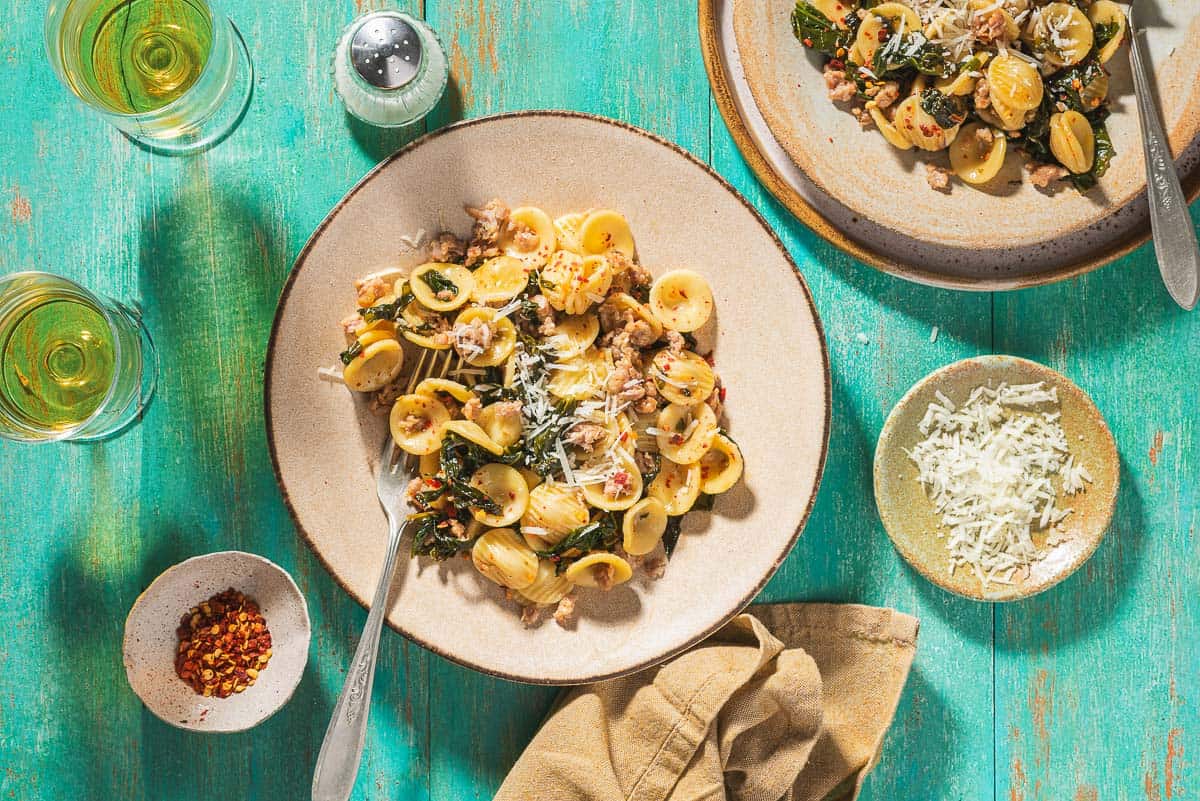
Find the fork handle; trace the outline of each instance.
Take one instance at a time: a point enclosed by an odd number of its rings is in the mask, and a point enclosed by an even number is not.
[[[329,724],[317,759],[312,788],[312,801],[347,801],[355,785],[365,740],[377,656],[387,600],[404,527],[389,516],[389,538],[385,560],[369,613],[342,690]]]
[[[1200,289],[1200,248],[1197,244],[1196,232],[1183,194],[1160,116],[1153,100],[1144,52],[1143,31],[1133,30],[1131,34],[1131,59],[1147,174],[1147,193],[1154,247],[1162,279],[1172,298],[1184,309],[1191,310],[1196,304]]]

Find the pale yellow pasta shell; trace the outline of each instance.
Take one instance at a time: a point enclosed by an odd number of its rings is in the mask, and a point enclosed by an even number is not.
[[[710,286],[702,276],[690,270],[678,269],[666,273],[655,280],[650,290],[649,301],[650,309],[664,327],[683,332],[695,331],[707,322],[714,310],[714,302]]]
[[[522,416],[520,411],[513,410],[511,405],[503,403],[496,403],[483,407],[480,411],[476,422],[496,444],[506,449],[521,439],[522,431]]]
[[[589,520],[589,512],[578,491],[559,482],[547,481],[530,489],[526,511],[521,521],[522,534],[530,546],[538,550],[546,550],[559,542],[570,532],[587,524]]]
[[[417,302],[429,310],[440,312],[450,311],[465,305],[471,298],[474,288],[474,278],[471,272],[459,264],[431,263],[421,264],[413,270],[410,279],[410,288]],[[455,293],[451,299],[442,300],[437,297],[437,292],[425,279],[433,274],[455,286]]]
[[[640,500],[625,513],[622,524],[623,549],[631,555],[640,556],[651,552],[661,540],[668,523],[668,518],[664,505],[656,498],[648,497]]]
[[[614,308],[619,311],[627,310],[633,313],[635,319],[641,320],[649,325],[655,339],[661,338],[663,331],[663,326],[661,322],[648,307],[627,293],[617,292],[609,295],[602,306]]]
[[[651,373],[660,395],[671,402],[686,405],[704,402],[714,390],[716,378],[712,369],[704,359],[691,351],[684,351],[677,355],[667,350],[661,350],[653,357]]]
[[[602,254],[615,249],[628,258],[634,258],[636,249],[633,236],[628,222],[624,216],[618,212],[607,209],[600,209],[589,212],[579,227],[579,240],[584,252],[591,254]]]
[[[714,439],[713,446],[700,461],[701,483],[701,491],[710,495],[722,494],[732,488],[742,476],[744,463],[739,447],[726,435],[718,434]]]
[[[664,458],[659,472],[651,483],[647,490],[647,496],[655,498],[661,502],[669,516],[680,516],[689,511],[699,497],[701,480],[701,469],[699,464],[680,465]]]
[[[486,532],[475,541],[471,553],[473,564],[480,573],[497,584],[520,591],[534,583],[538,574],[539,558],[511,529],[501,528]]]
[[[1034,65],[1009,53],[1002,53],[991,60],[987,68],[990,97],[993,102],[999,102],[1005,106],[1022,111],[1026,111],[1036,108],[1041,104],[1044,93],[1044,85],[1040,74]]]
[[[504,454],[504,449],[496,442],[474,421],[461,420],[449,420],[443,424],[444,433],[453,433],[474,444],[478,445],[494,455],[500,456]]]
[[[599,321],[594,313],[579,315],[570,315],[560,318],[556,323],[553,335],[546,339],[544,343],[553,348],[558,359],[572,358],[585,352],[595,341],[599,333]]]
[[[556,362],[546,386],[549,392],[559,398],[566,400],[584,400],[598,395],[602,392],[612,368],[610,355],[607,350],[591,348],[578,356]]]
[[[853,13],[857,7],[857,3],[850,0],[808,0],[809,4],[815,8],[831,22],[838,23],[840,27],[845,27],[844,20],[847,15]]]
[[[849,54],[849,60],[856,64],[865,65],[872,64],[875,53],[879,47],[880,33],[885,30],[885,23],[883,18],[874,14],[868,14],[860,23],[855,39]]]
[[[561,250],[554,253],[539,276],[541,290],[551,307],[559,311],[565,310],[582,267],[583,256],[569,251]]]
[[[868,101],[866,107],[880,133],[888,143],[901,150],[912,150],[913,144],[895,124],[894,120],[889,118],[877,105],[874,101]]]
[[[1092,49],[1094,42],[1094,33],[1092,24],[1082,11],[1069,3],[1053,2],[1036,9],[1031,15],[1022,36],[1037,52],[1041,53],[1046,63],[1059,68],[1073,65],[1084,59]],[[1051,29],[1058,32],[1052,36]]]
[[[572,590],[574,585],[564,576],[558,574],[556,563],[542,558],[539,562],[536,577],[530,585],[517,591],[520,596],[531,603],[541,606],[556,604]]]
[[[598,587],[599,583],[596,576],[598,569],[605,568],[610,572],[609,586],[616,586],[629,580],[632,575],[632,569],[626,561],[613,553],[605,552],[594,552],[584,556],[570,564],[564,572],[564,576],[574,584],[587,587]]]
[[[490,513],[480,509],[473,509],[472,513],[475,519],[486,525],[496,527],[508,526],[520,520],[528,505],[529,493],[525,480],[517,470],[509,466],[500,464],[488,464],[479,468],[470,478],[470,485],[483,493],[500,507],[500,513]]]
[[[1098,57],[1102,64],[1109,61],[1123,43],[1127,29],[1127,21],[1121,6],[1111,0],[1095,0],[1088,10],[1087,15],[1094,28],[1100,26],[1114,23],[1118,25],[1117,33],[1098,51]]]
[[[977,131],[988,129],[986,125],[979,123],[966,125],[949,149],[949,158],[954,173],[965,182],[975,185],[987,183],[995,177],[1004,164],[1007,140],[1003,133],[993,130],[993,139],[991,145],[985,145],[976,135]]]
[[[389,417],[389,429],[398,447],[408,453],[419,455],[431,454],[437,451],[440,447],[445,427],[450,421],[450,413],[440,401],[428,395],[409,394],[400,396],[392,407]]]
[[[440,471],[441,467],[440,462],[440,452],[436,451],[430,453],[419,455],[419,472],[421,476],[428,477],[436,476]]]
[[[403,351],[398,341],[392,338],[387,338],[368,344],[343,370],[343,380],[347,387],[357,392],[369,392],[379,390],[398,377],[403,367],[404,357]]]
[[[475,397],[475,393],[468,387],[458,382],[448,379],[431,377],[424,379],[416,386],[414,393],[418,394],[435,396],[439,393],[444,393],[451,396],[460,403],[464,403]]]
[[[500,365],[506,361],[513,352],[517,339],[515,326],[508,317],[497,318],[494,310],[487,307],[475,306],[461,312],[455,320],[455,327],[461,325],[465,326],[477,320],[487,323],[492,329],[491,342],[480,352],[462,356],[468,364],[478,367],[488,367]]]
[[[947,129],[942,128],[932,116],[925,112],[920,103],[920,97],[915,94],[904,99],[897,108],[894,123],[904,137],[910,140],[917,148],[928,151],[938,151],[946,148],[957,136],[960,126]]]
[[[529,270],[521,260],[508,256],[500,256],[488,260],[478,267],[473,274],[474,279],[473,300],[481,304],[504,304],[516,297],[527,285]]]
[[[585,218],[583,213],[569,213],[559,217],[554,220],[558,249],[564,250],[583,255],[584,251],[580,239],[580,229]]]
[[[894,33],[909,33],[922,30],[919,16],[910,6],[900,2],[884,2],[870,9],[871,13],[888,20],[892,24]]]
[[[1056,159],[1065,167],[1073,173],[1080,174],[1090,171],[1094,163],[1095,142],[1093,130],[1086,117],[1074,110],[1053,114],[1050,120],[1050,148]]]
[[[586,502],[595,508],[609,511],[618,511],[630,508],[641,498],[643,490],[643,479],[631,454],[621,448],[616,450],[619,470],[625,475],[626,485],[614,498],[605,493],[606,482],[584,484],[581,488]]]
[[[500,245],[505,255],[518,259],[528,268],[535,269],[544,265],[556,248],[556,235],[553,221],[544,211],[535,207],[527,206],[513,209],[509,216],[509,226]],[[533,234],[535,239],[527,246],[522,246],[523,239],[515,236],[512,231],[519,226],[526,226]]]
[[[711,448],[718,429],[717,421],[713,411],[706,403],[686,405],[670,403],[659,412],[656,424],[659,433],[655,436],[659,452],[672,461],[683,464],[698,462]]]

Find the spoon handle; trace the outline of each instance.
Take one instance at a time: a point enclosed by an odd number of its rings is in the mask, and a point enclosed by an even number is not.
[[[317,759],[312,788],[312,801],[347,801],[353,791],[364,746],[377,657],[386,604],[397,557],[403,527],[389,516],[390,533],[386,556],[372,604],[341,693],[334,710]]]
[[[1190,310],[1195,306],[1200,292],[1200,254],[1195,229],[1179,181],[1161,119],[1153,100],[1144,52],[1144,31],[1132,30],[1131,35],[1131,61],[1147,171],[1147,189],[1153,242],[1162,279],[1170,295],[1183,309]]]

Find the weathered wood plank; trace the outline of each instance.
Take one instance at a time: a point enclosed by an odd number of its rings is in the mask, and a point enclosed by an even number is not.
[[[1064,372],[1091,394],[1114,433],[1122,459],[1121,486],[1114,522],[1096,554],[1076,575],[1034,599],[997,608],[997,797],[1021,801],[1045,799],[1179,799],[1195,793],[1195,755],[1200,745],[1200,722],[1194,689],[1200,684],[1200,649],[1195,634],[1200,623],[1196,528],[1200,517],[1197,478],[1196,360],[1200,318],[1176,308],[1161,285],[1152,249],[1145,246],[1128,259],[1083,278],[1055,286],[997,297],[997,349],[1036,359]]]

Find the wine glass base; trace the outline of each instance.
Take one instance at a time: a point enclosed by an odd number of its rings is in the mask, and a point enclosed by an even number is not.
[[[158,137],[140,136],[126,132],[126,136],[139,147],[156,154],[175,156],[193,155],[204,151],[218,144],[229,136],[238,126],[246,114],[253,93],[254,79],[254,68],[244,39],[234,23],[229,20],[233,35],[232,39],[237,63],[232,84],[225,100],[209,118],[185,132],[174,132],[169,136]]]

